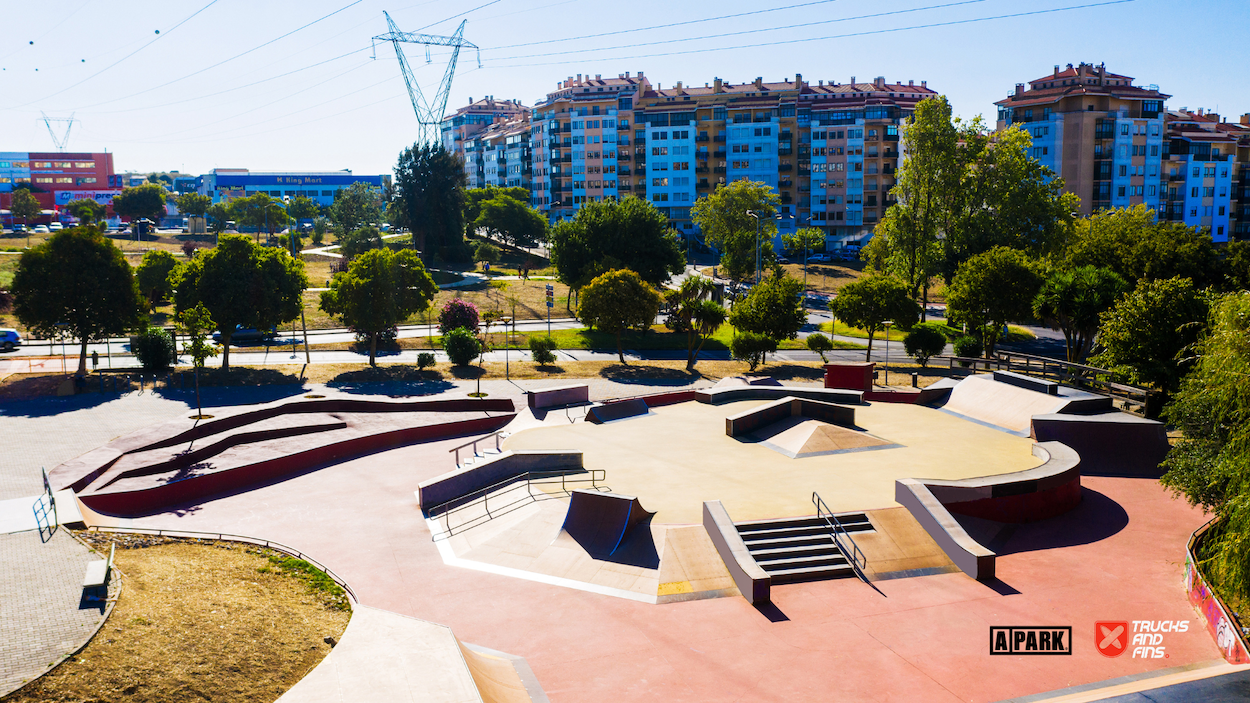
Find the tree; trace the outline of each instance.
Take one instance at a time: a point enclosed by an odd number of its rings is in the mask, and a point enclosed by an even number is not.
[[[1066,262],[1069,267],[1094,266],[1110,269],[1134,287],[1142,279],[1190,278],[1200,287],[1222,283],[1217,253],[1208,232],[1176,222],[1156,221],[1155,212],[1143,205],[1100,211],[1077,222],[1074,237],[1066,253]]]
[[[800,229],[793,234],[782,235],[783,244],[792,255],[801,257],[803,262],[805,282],[808,262],[806,257],[814,251],[825,249],[826,234],[822,229],[809,227]]]
[[[202,304],[216,324],[223,348],[223,370],[229,371],[229,346],[236,327],[268,330],[298,317],[301,311],[303,291],[308,285],[303,263],[282,249],[262,247],[243,235],[222,235],[216,247],[206,250],[178,267],[170,276],[175,286],[174,304],[178,314]]]
[[[426,261],[434,251],[445,258],[463,257],[465,224],[464,217],[466,176],[462,159],[444,148],[441,144],[435,146],[415,144],[400,153],[395,170],[395,197],[389,210],[392,223],[411,229],[413,241]]]
[[[1161,280],[1140,279],[1136,288],[1125,296],[1111,309],[1101,314],[1098,341],[1101,351],[1091,358],[1091,363],[1113,370],[1127,378],[1131,383],[1153,385],[1167,394],[1174,393],[1183,377],[1195,360],[1188,350],[1199,338],[1208,315],[1209,305],[1205,296],[1187,277]]]
[[[1234,292],[1250,290],[1250,241],[1241,240],[1231,242],[1225,247],[1224,258],[1225,279],[1222,288],[1226,290]]]
[[[577,212],[573,220],[557,224],[550,234],[551,261],[556,268],[560,280],[576,291],[604,272],[615,269],[628,269],[652,286],[659,286],[673,274],[682,272],[685,263],[676,234],[669,229],[667,217],[648,202],[630,196],[618,201],[608,200],[584,204]]]
[[[231,206],[240,223],[257,228],[257,240],[259,240],[259,232],[264,231],[271,235],[287,222],[288,216],[280,201],[273,198],[264,192],[258,192],[252,195],[232,201]]]
[[[233,207],[228,203],[223,202],[214,204],[206,209],[206,214],[211,222],[211,230],[219,235],[227,229],[227,223],[234,220],[237,216],[234,211]]]
[[[914,357],[923,368],[927,368],[927,362],[931,357],[941,354],[945,347],[948,340],[937,324],[931,323],[922,323],[914,326],[909,330],[904,338],[904,348],[906,353]]]
[[[88,226],[64,230],[22,254],[13,280],[14,310],[18,319],[35,335],[50,338],[61,330],[81,342],[77,374],[86,375],[87,342],[129,330],[138,318],[140,299],[131,269],[122,252],[99,232]]]
[[[1244,600],[1250,597],[1250,542],[1244,538],[1250,528],[1250,347],[1245,342],[1250,333],[1250,292],[1223,295],[1212,303],[1207,332],[1194,348],[1196,362],[1163,414],[1168,423],[1182,430],[1182,437],[1174,443],[1163,465],[1167,469],[1161,483],[1217,517],[1200,544],[1197,556],[1204,565],[1204,572],[1225,595]]]
[[[660,294],[636,273],[625,268],[607,272],[593,279],[585,288],[580,299],[577,313],[580,320],[589,327],[613,334],[617,343],[618,357],[621,363],[625,363],[621,339],[624,330],[632,328],[646,328],[654,321],[662,300]]]
[[[692,275],[685,278],[679,288],[664,295],[670,309],[666,326],[675,331],[687,333],[688,350],[687,369],[692,371],[697,361],[698,355],[706,342],[724,323],[727,317],[727,312],[721,305],[709,299],[715,289],[713,280],[697,275]]]
[[[452,364],[456,366],[467,366],[482,352],[482,342],[468,328],[458,327],[451,330],[443,336],[443,346]]]
[[[999,246],[968,259],[960,265],[947,292],[948,318],[957,323],[965,323],[983,339],[984,353],[988,357],[993,354],[1001,330],[1008,322],[1029,319],[1033,312],[1033,302],[1041,285],[1042,279],[1035,266],[1020,250]]]
[[[769,336],[748,331],[739,331],[731,340],[730,350],[733,357],[745,361],[749,364],[749,371],[754,372],[759,365],[765,361],[767,353],[774,353],[777,348],[777,341]]]
[[[148,326],[132,339],[131,350],[143,369],[150,372],[163,371],[171,368],[176,361],[176,349],[174,341],[164,329],[152,326]]]
[[[753,277],[756,270],[757,235],[762,270],[770,267],[775,259],[772,242],[776,229],[774,219],[780,199],[775,189],[762,182],[739,180],[726,185],[718,185],[714,192],[698,200],[691,210],[691,217],[703,233],[705,241],[721,252],[721,268],[728,277],[741,280]],[[760,219],[753,218],[748,212],[754,212]]]
[[[381,194],[380,189],[362,182],[354,182],[348,188],[336,190],[333,203],[329,208],[329,218],[334,225],[336,234],[340,235],[354,231],[364,225],[377,225],[382,221]]]
[[[327,218],[319,216],[314,218],[311,239],[314,245],[319,246],[323,243],[325,235],[327,231]]]
[[[482,242],[475,248],[474,255],[474,259],[479,262],[494,263],[500,259],[500,252],[498,248],[489,242]]]
[[[13,217],[23,217],[23,224],[28,224],[29,217],[36,217],[42,213],[42,207],[36,198],[25,188],[19,188],[13,192],[10,207],[10,211]]]
[[[65,209],[71,215],[80,221],[84,225],[90,225],[102,219],[105,213],[105,207],[94,200],[89,198],[84,198],[72,200],[66,204]]]
[[[827,355],[834,347],[831,339],[823,334],[819,333],[812,333],[806,337],[805,343],[808,349],[819,354],[823,363],[827,363]]]
[[[523,203],[529,202],[531,195],[527,188],[519,187],[499,187],[487,184],[484,188],[472,188],[465,190],[465,201],[464,214],[465,220],[470,230],[477,227],[476,222],[481,213],[481,203],[501,195],[513,198]],[[471,230],[466,234],[473,234]]]
[[[151,182],[135,187],[125,187],[122,192],[113,197],[113,210],[120,216],[136,219],[145,218],[155,222],[165,216],[168,193],[164,187],[158,183]]]
[[[1033,302],[1033,314],[1064,333],[1067,361],[1079,364],[1091,350],[1098,330],[1100,314],[1110,308],[1128,287],[1123,278],[1108,269],[1091,266],[1084,266],[1073,269],[1054,271],[1046,278]]]
[[[206,359],[216,356],[218,352],[217,346],[208,342],[208,335],[215,325],[208,310],[201,304],[197,304],[193,307],[183,311],[176,316],[177,328],[185,339],[183,352],[192,357],[196,392],[197,415],[194,419],[202,419],[203,415],[199,389],[199,373]]]
[[[775,268],[771,276],[753,288],[747,296],[733,304],[728,317],[729,322],[737,331],[746,331],[764,335],[773,341],[774,345],[784,339],[794,339],[805,324],[807,316],[802,304],[802,283]]]
[[[439,326],[440,334],[445,335],[454,329],[464,327],[474,334],[478,333],[480,317],[478,309],[475,305],[460,298],[451,298],[443,307],[439,314]]]
[[[289,216],[295,220],[297,225],[302,221],[315,218],[320,214],[320,206],[313,200],[305,196],[297,196],[291,199],[287,206],[287,212]]]
[[[899,329],[908,329],[920,315],[919,305],[912,299],[905,283],[892,276],[877,274],[862,278],[842,288],[828,305],[832,315],[846,324],[865,330],[868,334],[868,348],[865,361],[871,360],[872,343],[876,332],[884,328],[887,321],[892,321]]]
[[[177,197],[175,201],[180,212],[186,215],[194,217],[204,217],[212,203],[211,197],[197,193],[190,192],[181,194]]]
[[[353,260],[348,270],[335,274],[329,291],[321,292],[320,308],[328,314],[338,317],[358,334],[367,334],[369,341],[369,364],[376,367],[377,336],[392,329],[401,321],[428,308],[439,289],[426,270],[417,253],[411,250],[392,251],[384,248],[366,252]]]
[[[154,310],[163,301],[168,299],[173,290],[172,286],[169,280],[170,274],[176,267],[178,262],[171,252],[159,249],[154,249],[145,253],[141,262],[135,273],[135,277],[140,293],[146,300],[148,311]]]
[[[525,202],[501,193],[480,203],[480,213],[475,221],[475,227],[486,230],[489,235],[517,247],[532,247],[547,238],[547,222],[544,216]]]
[[[349,261],[366,252],[371,250],[383,248],[384,244],[379,230],[375,227],[366,225],[353,231],[340,234],[338,241],[340,248],[340,253]]]
[[[554,351],[557,347],[556,341],[550,336],[536,336],[530,336],[528,342],[531,353],[531,357],[536,364],[540,366],[548,366],[555,363],[557,359]]]

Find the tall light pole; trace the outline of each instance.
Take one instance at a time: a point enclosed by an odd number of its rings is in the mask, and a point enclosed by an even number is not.
[[[306,365],[311,363],[306,324],[303,301],[301,292],[300,318],[303,331],[303,338],[306,357]],[[290,228],[291,254],[292,258],[298,258],[297,246],[298,248],[297,228]],[[292,359],[296,358],[296,346],[299,339],[295,336],[294,323],[293,326]],[[290,196],[283,195],[283,200],[288,212],[288,221],[289,219]]]
[[[756,219],[757,225],[757,229],[755,239],[755,272],[754,281],[757,285],[760,280],[760,268],[761,264],[760,253],[760,232],[761,220],[760,215],[756,212],[748,209],[745,213]]]

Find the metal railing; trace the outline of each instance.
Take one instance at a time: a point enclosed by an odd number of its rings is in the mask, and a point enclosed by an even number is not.
[[[534,502],[571,495],[571,485],[588,484],[591,490],[608,491],[608,487],[599,484],[606,479],[606,471],[602,469],[571,471],[534,471],[523,473],[432,507],[426,511],[428,517],[443,518],[444,532],[432,534],[432,541],[441,541]],[[479,508],[483,513],[471,516],[462,523],[452,526],[452,516]],[[560,489],[553,494],[541,489],[535,495],[534,486],[554,486],[558,484]],[[518,496],[509,495],[513,486],[519,488],[524,481],[524,495]],[[490,501],[491,494],[500,492],[504,495],[497,496],[493,507]]]
[[[458,468],[460,465],[460,458],[459,451],[466,447],[473,446],[473,457],[479,456],[477,449],[477,444],[488,440],[494,437],[496,453],[501,452],[500,442],[502,431],[497,431],[485,436],[477,438],[471,441],[448,450],[451,453],[455,452],[455,463]]]
[[[278,542],[236,534],[203,532],[187,530],[178,530],[154,528],[130,527],[90,526],[89,530],[95,532],[150,535],[161,537],[200,539],[212,539],[220,541],[230,541],[256,545],[275,550],[306,562],[324,573],[347,593],[353,603],[359,603],[356,595],[347,582],[321,563],[298,550]]]
[[[866,558],[853,539],[840,522],[836,515],[831,511],[817,492],[813,491],[812,496],[812,501],[816,509],[817,518],[824,518],[832,531],[832,537],[838,548],[848,560],[858,577],[866,583],[869,581],[864,573],[867,564]],[[842,542],[843,537],[850,545],[850,549]]]
[[[1158,396],[1156,391],[1119,382],[1116,373],[1111,370],[1052,358],[1014,352],[997,351],[995,358],[949,357],[933,357],[948,361],[948,368],[954,370],[957,363],[971,372],[1001,370],[1014,372],[1064,383],[1076,387],[1103,393],[1122,402],[1127,410],[1148,415],[1154,410],[1153,405]]]

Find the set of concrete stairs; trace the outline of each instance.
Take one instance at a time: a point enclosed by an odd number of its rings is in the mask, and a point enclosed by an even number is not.
[[[466,468],[486,459],[494,458],[502,453],[502,450],[491,447],[477,450],[471,455],[461,459],[456,468]],[[511,433],[502,431],[497,433],[500,441],[508,438]]]
[[[856,573],[847,558],[838,547],[833,537],[833,531],[824,518],[808,517],[802,518],[741,522],[733,523],[755,561],[770,577],[773,584],[853,577]],[[847,533],[872,532],[874,528],[864,513],[850,513],[837,516]]]

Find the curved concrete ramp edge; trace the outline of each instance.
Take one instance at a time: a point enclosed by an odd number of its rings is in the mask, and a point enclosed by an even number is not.
[[[357,701],[376,703],[410,703],[416,701],[435,703],[545,703],[547,699],[523,659],[462,644],[448,627],[383,610],[357,605],[340,641],[323,661],[278,699],[279,703],[346,703]]]

